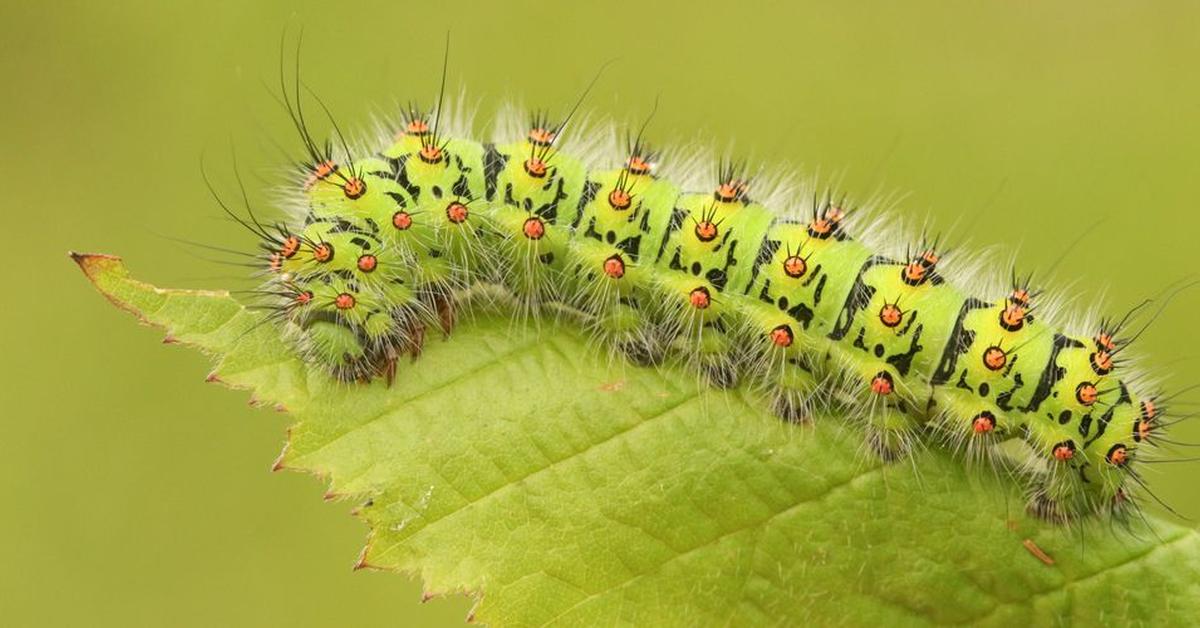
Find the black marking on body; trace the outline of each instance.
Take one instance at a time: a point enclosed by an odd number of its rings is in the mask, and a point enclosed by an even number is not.
[[[827,337],[835,341],[843,340],[853,325],[857,316],[871,301],[876,289],[865,282],[864,277],[866,272],[874,266],[883,263],[890,263],[887,259],[880,256],[873,256],[864,262],[856,275],[854,282],[838,315],[835,325]]]
[[[1011,399],[1016,392],[1025,385],[1021,373],[1016,373],[1013,377],[1014,386],[1009,390],[997,395],[996,402],[997,407],[1007,411],[1012,409],[1011,403]]]
[[[328,224],[332,225],[327,232],[330,234],[354,234],[373,239],[378,244],[376,233],[366,230],[347,219],[338,217],[323,218],[311,217],[307,224]]]
[[[632,260],[637,261],[640,250],[640,246],[642,237],[640,234],[636,236],[628,237],[619,241],[615,245],[616,247],[628,255]]]
[[[509,157],[499,152],[494,143],[488,143],[484,145],[484,161],[483,159],[484,170],[485,196],[487,200],[494,200],[499,175],[503,170]]]
[[[923,329],[923,325],[917,325],[913,332],[908,350],[902,353],[893,354],[886,359],[886,362],[893,365],[901,376],[906,376],[911,368],[913,360],[917,354],[921,352],[925,347],[919,343]]]
[[[749,294],[750,290],[755,284],[761,267],[772,262],[776,253],[782,244],[781,240],[773,240],[768,237],[764,237],[751,269],[750,281],[744,289],[743,294]],[[769,279],[763,283],[769,284]]]
[[[958,358],[969,351],[974,341],[975,332],[965,328],[965,319],[972,310],[990,307],[988,303],[976,298],[968,298],[962,305],[958,314],[944,350],[937,367],[930,381],[933,386],[944,384],[956,370]]]
[[[558,177],[554,168],[550,168],[547,176],[548,182],[542,186],[542,190],[549,190],[553,187],[556,187],[550,200],[535,207],[531,197],[524,197],[518,201],[513,194],[513,186],[511,182],[506,184],[504,201],[507,205],[518,207],[532,215],[540,217],[549,224],[557,224],[559,203],[568,196],[564,193],[564,181]]]
[[[1057,365],[1057,357],[1064,348],[1081,348],[1085,346],[1080,342],[1056,333],[1054,339],[1051,353],[1039,379],[1037,387],[1030,401],[1021,411],[1028,413],[1036,412],[1040,406],[1050,395],[1055,385],[1065,376],[1066,369]]]
[[[686,210],[676,207],[672,211],[668,227],[663,235],[655,261],[661,260],[669,243],[671,236],[680,229],[685,219],[689,214]]]
[[[406,166],[409,155],[404,155],[395,160],[396,167],[395,180],[412,198],[415,202],[420,203],[421,188],[413,183],[409,179]]]
[[[578,203],[577,212],[571,224],[572,229],[577,229],[584,214],[586,206],[594,200],[597,193],[602,185],[600,182],[588,180],[586,181]],[[593,217],[593,224],[595,219]]]
[[[1103,436],[1109,423],[1118,407],[1122,405],[1131,404],[1131,397],[1128,389],[1124,382],[1118,382],[1119,389],[1120,393],[1117,401],[1108,408],[1097,422],[1097,432],[1084,442],[1084,447],[1087,448],[1095,441]],[[1083,429],[1081,425],[1081,434]]]
[[[408,207],[409,200],[407,196],[398,192],[390,191],[385,192],[385,194],[393,199],[399,207],[404,208]]]
[[[473,200],[469,185],[469,181],[467,175],[464,173],[456,180],[452,187],[452,192],[461,199]]]

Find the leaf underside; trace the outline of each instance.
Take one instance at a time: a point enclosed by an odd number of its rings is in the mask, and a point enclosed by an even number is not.
[[[747,391],[705,391],[691,373],[629,366],[595,352],[575,325],[544,320],[535,328],[520,327],[502,315],[481,313],[461,322],[450,340],[431,339],[418,361],[402,367],[393,386],[340,383],[299,360],[276,329],[223,292],[164,290],[131,279],[119,257],[72,254],[89,278],[112,302],[219,359],[210,379],[250,390],[259,401],[285,407],[297,420],[276,467],[314,472],[329,481],[329,495],[360,501],[356,512],[371,528],[359,565],[420,575],[430,595],[462,592],[477,598],[474,620],[496,625],[661,624],[907,624],[976,622],[988,624],[1083,622],[1181,623],[1200,617],[1200,535],[1188,528],[1156,521],[1128,532],[1101,522],[1068,530],[1028,518],[1017,483],[984,469],[966,469],[944,451],[932,449],[886,465],[864,450],[859,430],[829,415],[803,426],[780,423]]]

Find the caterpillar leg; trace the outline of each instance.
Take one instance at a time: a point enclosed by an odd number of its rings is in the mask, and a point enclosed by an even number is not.
[[[804,335],[796,321],[775,308],[755,303],[740,307],[737,316],[742,323],[734,334],[738,351],[744,354],[740,361],[749,379],[765,392],[774,413],[784,421],[797,423],[812,419],[812,407],[819,394],[818,384],[810,358],[803,352],[811,350],[812,339]]]
[[[665,350],[662,342],[649,319],[631,302],[618,302],[600,317],[599,322],[603,332],[624,358],[637,366],[651,366],[661,364],[665,356]]]
[[[937,389],[930,407],[931,425],[942,441],[951,451],[962,457],[969,463],[983,462],[990,463],[998,453],[996,446],[1014,433],[1014,426],[1006,411],[973,394],[955,390]]]
[[[434,296],[434,308],[436,312],[439,325],[444,337],[449,337],[456,323],[456,307],[452,295],[439,293]]]
[[[912,391],[889,365],[877,362],[860,365],[852,377],[852,393],[859,402],[856,411],[860,414],[866,433],[866,443],[872,451],[882,459],[889,462],[905,457],[909,454],[920,437],[921,423],[911,412],[919,404]]]
[[[793,423],[808,422],[812,420],[813,407],[818,393],[817,382],[810,371],[795,363],[788,363],[785,373],[775,380],[771,398],[771,410],[782,420]]]

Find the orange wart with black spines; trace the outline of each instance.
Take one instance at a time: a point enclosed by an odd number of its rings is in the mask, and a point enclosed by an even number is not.
[[[974,297],[952,281],[956,264],[936,239],[882,252],[863,243],[847,200],[828,191],[800,196],[774,191],[742,163],[724,159],[695,190],[683,190],[656,166],[661,156],[644,143],[645,124],[598,168],[563,147],[583,96],[560,118],[543,111],[517,122],[512,136],[485,143],[465,138],[439,93],[435,108],[405,107],[391,143],[372,152],[354,152],[322,104],[335,141],[316,142],[297,85],[282,81],[286,109],[301,140],[303,177],[290,185],[305,213],[283,225],[262,225],[254,216],[234,218],[257,235],[262,250],[251,257],[267,281],[257,295],[266,302],[268,320],[287,327],[298,351],[346,382],[398,375],[397,355],[417,356],[430,326],[451,335],[469,289],[482,284],[509,293],[514,316],[522,320],[550,311],[575,310],[598,342],[642,364],[670,360],[695,369],[713,386],[744,382],[789,422],[810,405],[849,404],[874,452],[893,460],[930,435],[976,459],[1007,455],[998,444],[1019,441],[1036,464],[1028,470],[1036,513],[1072,517],[1137,509],[1136,493],[1146,491],[1138,472],[1150,447],[1165,444],[1164,398],[1132,374],[1124,352],[1144,329],[1144,307],[1081,332],[1050,324],[1033,281],[1012,275],[1008,289]]]
[[[794,247],[789,243],[785,245],[785,255],[781,263],[784,274],[789,278],[794,279],[799,279],[804,277],[809,272],[808,260],[812,253],[804,254],[803,245],[798,245]]]
[[[720,224],[724,219],[717,219],[717,209],[715,204],[700,215],[699,219],[693,217],[693,232],[697,240],[704,243],[708,243],[717,239],[720,234]]]
[[[814,215],[807,227],[808,234],[813,238],[819,239],[838,238],[843,237],[842,226],[845,214],[841,208],[826,201],[823,207],[817,210],[814,202]]]

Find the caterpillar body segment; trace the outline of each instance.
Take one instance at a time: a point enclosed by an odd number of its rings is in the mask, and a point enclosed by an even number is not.
[[[515,297],[524,318],[552,304],[576,309],[601,344],[641,365],[670,360],[688,365],[713,386],[744,384],[762,392],[775,412],[788,421],[804,421],[818,406],[847,405],[864,426],[870,447],[886,459],[902,456],[922,441],[943,442],[970,460],[991,459],[1004,441],[1021,441],[1028,450],[1034,508],[1046,517],[1065,519],[1093,512],[1114,512],[1129,504],[1129,482],[1141,483],[1131,464],[1151,445],[1164,414],[1153,398],[1141,395],[1114,358],[1123,346],[1116,329],[1099,329],[1092,338],[1059,331],[1034,313],[1034,294],[1016,282],[1008,295],[972,296],[944,278],[939,247],[924,242],[897,259],[856,240],[842,204],[815,200],[808,215],[789,214],[756,199],[753,184],[734,167],[722,166],[709,190],[686,190],[657,173],[639,137],[618,168],[596,169],[556,145],[563,128],[536,119],[525,137],[493,144],[440,135],[428,117],[411,113],[393,142],[376,153],[310,164],[296,186],[304,218],[268,241],[269,292],[283,323],[304,355],[344,380],[403,377],[400,357],[417,356],[430,328],[452,333],[458,292],[478,283],[500,285]]]

